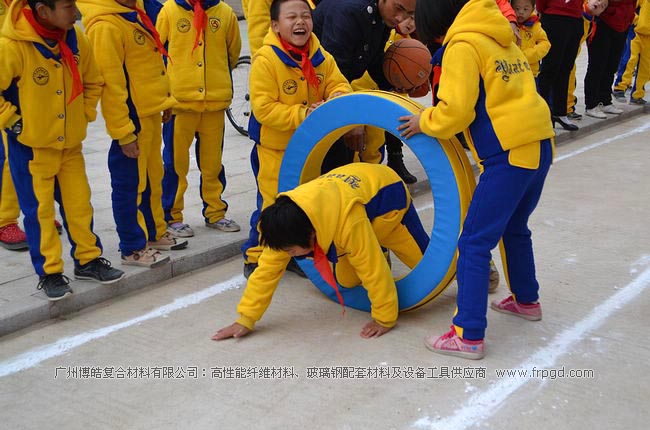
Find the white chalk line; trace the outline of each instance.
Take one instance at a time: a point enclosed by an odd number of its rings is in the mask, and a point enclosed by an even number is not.
[[[650,268],[646,268],[637,278],[592,310],[589,315],[571,327],[558,334],[549,345],[540,349],[517,367],[517,369],[548,368],[555,365],[558,358],[568,352],[575,343],[581,341],[586,334],[602,325],[615,311],[620,309],[639,295],[650,285]],[[425,417],[417,421],[412,425],[418,428],[427,428],[433,430],[462,430],[476,424],[494,414],[508,397],[524,385],[534,379],[521,377],[513,377],[506,379],[501,379],[484,392],[474,394],[452,415],[436,420]]]
[[[238,275],[223,282],[193,293],[178,297],[172,302],[157,308],[145,314],[126,321],[98,329],[63,338],[53,343],[29,350],[14,357],[0,363],[0,378],[34,367],[46,360],[62,355],[71,350],[92,341],[109,335],[115,332],[152,319],[165,316],[174,312],[202,302],[225,291],[245,285],[244,275]]]

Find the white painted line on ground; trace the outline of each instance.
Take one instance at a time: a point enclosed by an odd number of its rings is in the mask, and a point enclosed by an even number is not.
[[[588,316],[571,327],[558,334],[549,345],[540,349],[520,365],[516,369],[546,369],[554,366],[558,358],[567,353],[576,342],[580,342],[587,333],[601,326],[615,311],[620,309],[639,295],[650,285],[650,268],[646,268],[637,278],[592,310]],[[452,415],[435,420],[427,416],[415,422],[413,426],[420,429],[445,430],[462,430],[477,424],[494,414],[504,403],[509,396],[534,378],[513,377],[506,379],[500,379],[487,390],[473,395]]]
[[[225,291],[245,285],[245,280],[242,274],[223,282],[193,293],[177,298],[172,302],[157,308],[141,316],[109,326],[60,339],[53,343],[29,350],[10,359],[0,363],[0,378],[34,367],[46,360],[62,355],[71,350],[96,339],[101,338],[120,330],[152,319],[165,316],[171,313],[202,302]]]

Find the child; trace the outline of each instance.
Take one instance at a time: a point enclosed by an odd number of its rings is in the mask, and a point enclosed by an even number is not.
[[[597,29],[597,17],[608,7],[608,0],[586,0],[583,6],[584,10],[583,15],[584,31],[579,44],[577,57],[580,53],[581,47],[584,42],[591,43]],[[567,118],[570,120],[581,120],[582,116],[575,111],[575,107],[577,100],[574,94],[576,83],[576,65],[575,62],[570,74],[567,102]]]
[[[7,100],[0,96],[0,127],[7,130],[10,166],[20,205],[23,210],[32,263],[40,278],[37,288],[44,291],[49,300],[60,300],[72,293],[68,278],[64,276],[61,244],[54,222],[54,199],[58,201],[71,245],[71,254],[75,263],[74,275],[78,279],[87,279],[106,284],[117,282],[125,273],[112,267],[109,261],[101,257],[103,245],[93,231],[93,209],[90,203],[90,193],[82,151],[82,142],[86,135],[87,123],[96,118],[96,105],[101,93],[103,81],[95,62],[87,39],[75,25],[77,11],[74,0],[15,0],[9,8],[9,14],[3,27],[0,42],[0,89],[4,90],[11,85],[17,85],[18,100]]]
[[[360,283],[367,290],[371,305],[372,320],[364,326],[360,334],[363,338],[378,337],[389,331],[396,323],[398,312],[397,292],[391,269],[381,247],[389,248],[403,263],[412,269],[419,262],[429,243],[429,238],[421,224],[406,185],[392,169],[383,165],[364,163],[354,163],[333,170],[318,178],[279,195],[273,204],[264,209],[260,219],[261,237],[265,247],[259,260],[259,267],[250,277],[237,309],[241,316],[235,323],[218,331],[212,339],[217,340],[244,336],[250,333],[269,305],[285,268],[291,257],[313,256],[315,266],[335,290],[343,306],[333,275],[343,287],[354,287]],[[334,262],[334,274],[329,262]]]
[[[511,0],[511,4],[516,14],[521,40],[520,48],[524,53],[535,78],[537,78],[541,59],[547,54],[551,46],[547,36],[540,23],[539,18],[535,12],[535,0]]]
[[[650,0],[639,0],[639,13],[634,38],[631,43],[631,56],[620,83],[620,87],[615,88],[614,95],[616,96],[616,90],[619,89],[619,96],[625,96],[625,90],[620,88],[631,87],[630,104],[643,105],[648,104],[644,98],[645,94],[644,88],[650,77]],[[632,76],[636,65],[637,69],[637,75],[632,83]]]
[[[467,213],[458,245],[457,278],[458,286],[457,309],[450,332],[439,337],[431,336],[424,339],[428,348],[438,353],[478,359],[484,356],[490,251],[503,239],[505,252],[504,265],[512,295],[502,301],[491,303],[494,310],[533,320],[541,319],[541,308],[538,302],[538,284],[536,279],[528,219],[538,202],[552,158],[553,134],[548,106],[537,92],[532,71],[523,53],[513,41],[512,32],[493,0],[418,0],[415,17],[419,35],[426,41],[444,37],[441,74],[438,91],[439,104],[423,111],[420,115],[401,117],[406,122],[398,127],[406,139],[420,132],[445,139],[463,130],[474,157],[483,169]]]
[[[167,43],[172,62],[167,63],[172,95],[178,102],[173,111],[172,119],[163,126],[164,149],[163,156],[165,168],[162,201],[169,232],[177,237],[192,237],[194,233],[189,225],[183,223],[184,194],[187,187],[187,175],[189,167],[189,149],[196,135],[196,160],[201,173],[200,194],[203,201],[203,214],[206,226],[227,232],[235,232],[241,230],[237,222],[224,218],[228,205],[221,197],[226,184],[225,172],[222,161],[225,110],[232,100],[232,89],[231,68],[239,58],[241,43],[237,18],[231,7],[219,0],[176,0],[166,2],[158,16],[156,26],[163,44]]]
[[[244,275],[248,277],[256,267],[262,248],[259,244],[258,220],[261,210],[273,203],[278,192],[278,175],[286,147],[295,130],[310,112],[325,100],[339,94],[351,92],[351,87],[339,70],[332,56],[320,46],[317,38],[312,36],[312,18],[310,6],[305,0],[274,0],[271,5],[271,29],[264,40],[264,46],[260,48],[254,58],[250,73],[250,92],[253,115],[249,127],[250,136],[256,143],[251,153],[251,162],[258,186],[257,208],[251,216],[249,240],[242,247],[245,260]]]
[[[163,122],[169,121],[175,100],[170,93],[169,83],[162,55],[167,55],[149,15],[158,11],[149,7],[161,6],[156,2],[137,0],[79,0],[85,28],[92,45],[101,71],[106,82],[102,95],[102,111],[108,132],[113,140],[109,152],[108,163],[111,176],[113,213],[119,237],[122,264],[153,268],[169,261],[169,256],[164,256],[156,250],[177,250],[187,247],[187,241],[176,238],[168,234],[161,203],[163,167],[161,155],[161,113]]]

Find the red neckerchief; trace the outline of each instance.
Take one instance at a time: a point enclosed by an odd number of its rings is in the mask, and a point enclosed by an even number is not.
[[[37,33],[40,36],[45,39],[54,40],[59,44],[62,62],[69,68],[72,76],[72,93],[70,98],[66,104],[70,104],[77,96],[83,94],[84,88],[74,56],[70,48],[65,41],[66,31],[61,29],[54,30],[50,30],[41,25],[34,17],[31,9],[25,8],[23,11],[24,16]]]
[[[524,29],[524,27],[532,27],[535,23],[539,21],[540,19],[538,15],[532,15],[527,20],[522,23],[517,23],[517,27]]]
[[[438,103],[437,94],[438,88],[442,70],[441,64],[437,64],[432,67],[431,81],[432,95],[432,105],[434,106]]]
[[[193,8],[194,17],[193,19],[193,23],[196,29],[196,36],[194,45],[193,50],[197,48],[200,39],[203,37],[207,22],[207,16],[203,7],[201,0],[188,0],[188,2]]]
[[[590,21],[591,25],[590,31],[587,37],[587,44],[591,43],[596,33],[597,26],[596,17],[595,17],[591,14],[587,8],[587,3],[586,0],[583,4],[583,17],[588,20]]]
[[[323,278],[334,290],[337,296],[337,298],[343,309],[343,314],[345,314],[345,310],[343,298],[339,290],[333,274],[332,269],[328,260],[322,249],[314,239],[313,259],[315,267]]]
[[[301,58],[301,64],[300,64],[303,75],[307,81],[307,83],[313,87],[318,91],[319,82],[315,70],[311,61],[309,58],[309,50],[310,44],[308,40],[304,47],[299,49],[285,41],[278,35],[278,37],[284,49],[291,54],[299,55]]]
[[[152,22],[144,10],[134,7],[135,10],[143,25],[150,33],[153,37],[156,45],[160,53],[171,61],[167,51],[160,40],[160,36]]]

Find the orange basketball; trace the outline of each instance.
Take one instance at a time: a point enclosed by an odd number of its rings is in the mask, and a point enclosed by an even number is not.
[[[409,90],[425,83],[428,79],[432,68],[431,61],[431,55],[428,49],[424,44],[417,40],[408,38],[404,38],[396,41],[388,48],[384,54],[383,67],[383,72],[388,81],[396,88]]]

